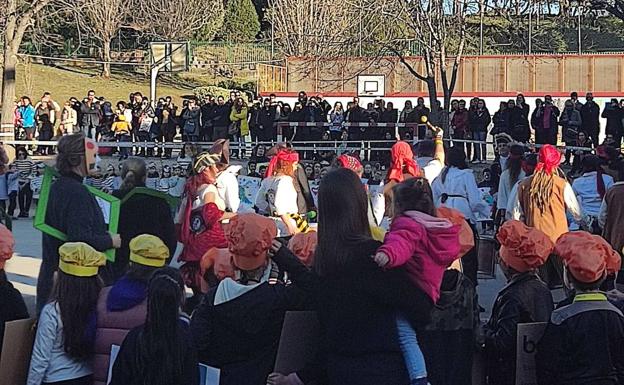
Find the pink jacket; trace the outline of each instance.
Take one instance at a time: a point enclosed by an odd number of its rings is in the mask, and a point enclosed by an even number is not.
[[[458,256],[460,248],[458,235],[460,227],[443,218],[433,217],[418,211],[408,211],[393,220],[389,232],[385,235],[384,244],[377,250],[386,254],[389,258],[388,268],[397,267],[404,265],[410,279],[436,302],[439,298],[441,281],[445,270]]]
[[[97,327],[93,361],[93,385],[105,385],[107,379],[111,346],[113,344],[121,346],[128,332],[132,329],[144,324],[147,311],[147,299],[140,304],[124,311],[114,312],[107,311],[107,302],[111,287],[106,287],[100,291],[97,307]]]

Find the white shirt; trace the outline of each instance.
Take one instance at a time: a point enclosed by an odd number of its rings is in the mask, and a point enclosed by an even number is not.
[[[433,197],[436,207],[444,206],[458,210],[472,223],[476,223],[476,217],[475,213],[479,213],[486,217],[490,216],[490,209],[488,205],[482,198],[481,193],[477,186],[473,171],[469,169],[461,170],[454,167],[450,167],[446,175],[445,182],[442,182],[442,177],[441,175],[433,181],[432,186]],[[448,195],[458,195],[458,197],[448,197],[448,200],[442,205],[441,198],[444,193]]]
[[[239,186],[238,184],[237,175],[242,166],[231,165],[217,176],[216,180],[216,184],[219,196],[225,203],[226,210],[235,213],[237,212],[240,206]]]
[[[38,323],[37,331],[32,353],[28,376],[27,385],[39,385],[43,382],[51,383],[88,376],[93,372],[90,364],[90,360],[79,361],[69,356],[64,350],[64,345],[63,326],[59,309],[56,301],[45,305],[41,313]]]
[[[444,168],[444,164],[438,159],[430,157],[418,157],[416,160],[418,165],[423,171],[425,178],[429,181],[430,185],[440,174]]]
[[[510,173],[508,168],[501,175],[498,188],[497,203],[497,209],[506,209],[508,204],[508,199],[510,195],[511,191],[515,185],[513,186],[510,185]],[[525,178],[525,172],[521,170],[519,175],[518,180],[519,181]]]
[[[294,186],[293,178],[286,175],[282,175],[265,178],[262,182],[257,194],[255,201],[256,207],[262,212],[271,216],[278,216],[298,213],[297,198],[297,193]]]
[[[184,191],[185,184],[186,182],[186,178],[181,177],[177,176],[174,176],[170,178],[169,192],[168,190],[169,195],[170,195],[174,197],[181,197]]]
[[[597,172],[588,172],[580,176],[573,182],[572,187],[577,197],[582,209],[585,214],[593,216],[599,216],[602,200],[597,189]],[[614,183],[613,177],[603,174],[602,177],[605,187],[605,191],[609,189]]]
[[[567,211],[571,214],[575,222],[580,223],[583,219],[583,213],[573,189],[567,181],[564,187],[563,196]],[[517,192],[520,181],[513,187],[511,195],[510,194],[506,216],[507,219],[521,220],[524,214],[519,199],[518,192]]]
[[[508,164],[509,156],[505,157],[501,155],[500,157],[499,155],[499,163],[501,167],[501,170],[505,171],[508,167]]]

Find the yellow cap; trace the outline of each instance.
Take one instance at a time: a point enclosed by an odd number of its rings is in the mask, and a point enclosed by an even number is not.
[[[67,274],[79,277],[90,277],[98,274],[98,268],[105,265],[106,261],[106,258],[104,254],[96,250],[86,243],[80,242],[76,242],[72,243],[66,243],[59,247],[59,269]]]
[[[162,240],[155,236],[147,234],[143,234],[137,236],[130,241],[129,245],[130,253],[129,258],[132,262],[147,266],[156,267],[163,267],[167,258],[169,257],[169,250]]]

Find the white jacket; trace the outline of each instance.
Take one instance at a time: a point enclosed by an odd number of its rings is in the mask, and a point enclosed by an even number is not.
[[[449,167],[446,176],[445,181],[442,183],[442,176],[444,172],[432,182],[432,187],[433,197],[436,207],[444,206],[458,210],[462,213],[467,220],[474,224],[476,223],[476,213],[480,213],[486,217],[490,217],[490,209],[487,203],[482,199],[480,190],[479,190],[472,170],[469,169],[461,170],[455,167]],[[448,199],[444,204],[441,202],[443,193],[449,195]]]
[[[239,186],[238,184],[237,175],[243,166],[231,165],[229,167],[218,175],[216,179],[216,184],[219,196],[225,203],[226,210],[230,212],[236,213],[240,206]]]

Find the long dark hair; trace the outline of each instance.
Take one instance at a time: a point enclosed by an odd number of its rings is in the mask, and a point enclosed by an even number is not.
[[[447,166],[443,170],[440,175],[442,183],[446,183],[446,178],[448,171],[451,167],[455,167],[459,169],[464,169],[468,168],[466,161],[466,156],[463,148],[458,146],[454,146],[449,149],[446,159]]]
[[[367,214],[367,197],[361,181],[353,171],[343,168],[339,168],[328,173],[323,179],[319,187],[318,200],[318,242],[315,259],[315,270],[320,275],[331,275],[346,265],[357,256],[355,244],[372,239]]]
[[[408,179],[403,182],[398,184],[393,187],[393,191],[394,213],[395,217],[407,211],[412,210],[419,211],[432,216],[436,216],[436,212],[431,188],[427,179],[423,177],[417,177]]]
[[[603,172],[601,159],[597,155],[590,154],[583,157],[581,164],[583,173],[592,172],[596,172],[596,187],[599,194],[600,198],[604,198],[606,191],[605,183],[602,176]]]
[[[95,321],[95,315],[98,298],[102,285],[98,276],[86,277],[77,277],[59,271],[51,298],[52,302],[57,302],[63,327],[63,339],[65,353],[78,360],[83,360],[89,358],[93,352],[96,326]]]
[[[178,270],[170,267],[165,267],[155,272],[149,284],[146,322],[142,331],[139,335],[137,361],[137,373],[141,376],[143,384],[158,385],[166,385],[178,382],[182,375],[184,353],[187,348],[187,343],[182,333],[182,328],[180,324],[180,308],[183,302],[184,290],[184,283]]]
[[[509,182],[509,188],[511,189],[518,181],[520,174],[522,170],[522,157],[524,153],[524,146],[515,144],[511,146],[510,151],[510,155],[507,163],[510,177]]]

